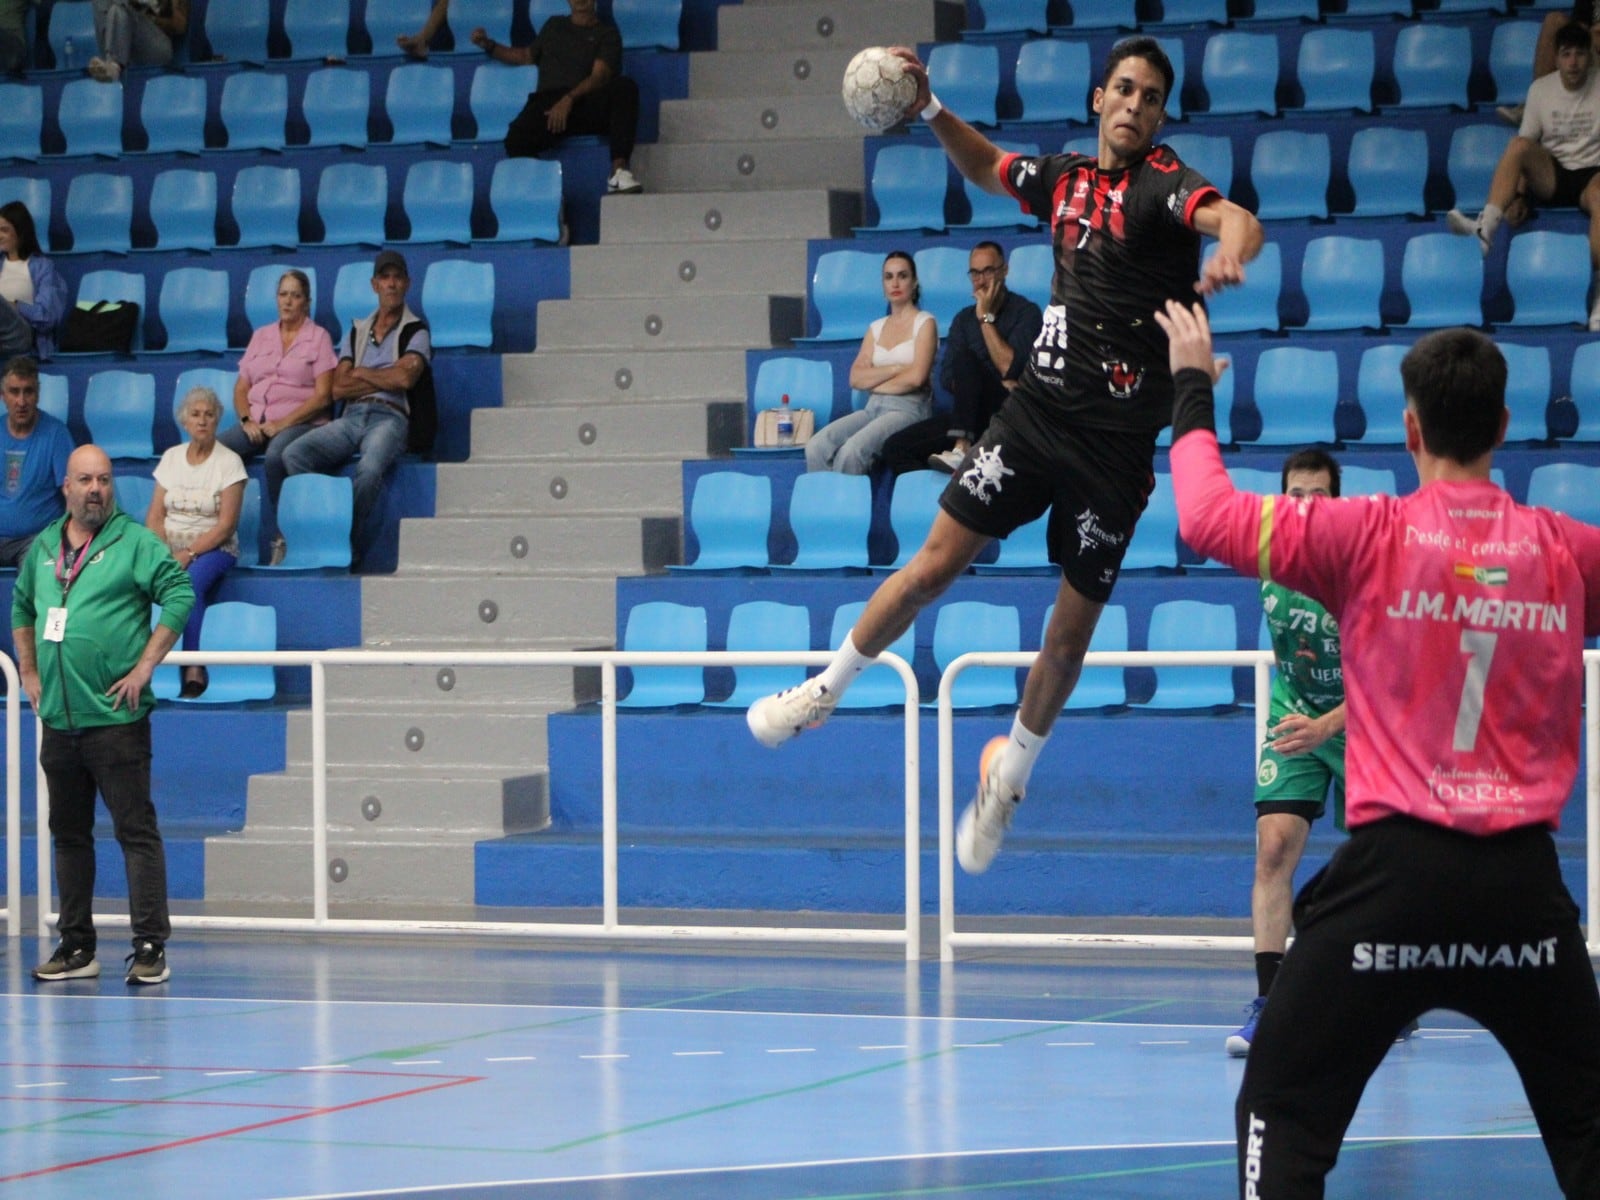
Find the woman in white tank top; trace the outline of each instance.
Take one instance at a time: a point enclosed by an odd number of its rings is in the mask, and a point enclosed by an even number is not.
[[[866,406],[824,426],[805,444],[808,471],[833,470],[848,474],[868,474],[879,461],[884,444],[891,435],[932,415],[930,378],[937,346],[937,327],[933,315],[917,308],[919,291],[914,260],[905,251],[892,251],[883,264],[883,286],[890,313],[870,324],[849,376],[851,388],[870,393]]]

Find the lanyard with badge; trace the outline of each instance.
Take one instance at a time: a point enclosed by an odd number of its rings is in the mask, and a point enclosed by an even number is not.
[[[43,637],[46,641],[63,642],[68,612],[67,601],[71,588],[79,573],[89,558],[94,534],[80,547],[69,569],[66,562],[67,542],[66,532],[63,528],[62,544],[55,567],[56,578],[62,589],[62,605],[48,607]]]

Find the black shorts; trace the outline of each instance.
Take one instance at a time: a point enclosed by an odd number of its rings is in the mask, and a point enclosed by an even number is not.
[[[1555,174],[1555,185],[1551,195],[1544,200],[1545,204],[1555,207],[1577,207],[1579,198],[1593,177],[1600,172],[1600,167],[1588,167],[1576,169],[1569,169],[1556,162],[1554,166]]]
[[[1060,566],[1067,581],[1086,598],[1102,604],[1109,599],[1133,531],[1153,489],[1154,434],[1085,428],[1041,418],[1033,403],[1013,393],[941,494],[941,505],[957,522],[977,533],[1000,538],[1050,511],[1047,539],[1050,560]]]

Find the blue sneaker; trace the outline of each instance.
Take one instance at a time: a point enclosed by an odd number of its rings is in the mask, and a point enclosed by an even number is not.
[[[1226,1039],[1226,1050],[1231,1057],[1247,1057],[1259,1020],[1267,998],[1259,995],[1248,1006],[1246,1019],[1243,1025]]]

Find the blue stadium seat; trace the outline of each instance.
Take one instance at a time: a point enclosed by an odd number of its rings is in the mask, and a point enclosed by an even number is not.
[[[327,245],[354,245],[381,246],[388,240],[384,223],[388,200],[388,170],[382,165],[353,162],[342,162],[326,165],[321,174],[317,196],[317,208],[324,225],[323,243]]]
[[[1177,549],[1178,519],[1174,492],[1170,474],[1159,472],[1154,476],[1154,486],[1144,511],[1140,516],[1122,563],[1123,570],[1152,569],[1175,569],[1178,565]]]
[[[1198,172],[1226,195],[1231,194],[1234,171],[1232,141],[1229,137],[1192,133],[1172,134],[1162,139],[1185,164]]]
[[[36,85],[4,83],[0,85],[0,145],[5,145],[7,157],[31,161],[35,160],[42,154],[43,89]]]
[[[1378,329],[1382,327],[1379,303],[1384,281],[1384,251],[1381,239],[1362,239],[1340,236],[1317,237],[1307,243],[1302,261],[1301,288],[1309,305],[1309,317],[1304,327],[1309,330]]]
[[[1049,304],[1054,271],[1053,250],[1049,244],[1032,243],[1015,247],[1008,260],[1007,283],[1009,289],[1032,300],[1043,309]]]
[[[973,303],[972,286],[966,274],[970,257],[968,250],[946,245],[919,248],[914,255],[920,289],[918,307],[933,314],[940,332],[947,332],[957,311]]]
[[[239,230],[238,246],[242,248],[271,248],[294,249],[300,245],[299,219],[301,204],[301,180],[298,168],[259,165],[242,168],[235,177],[231,205],[232,214]]]
[[[1171,91],[1166,100],[1165,109],[1169,120],[1179,120],[1184,116],[1181,98],[1186,78],[1186,57],[1184,43],[1181,37],[1169,33],[1166,37],[1159,37],[1155,39],[1167,55],[1174,72],[1174,80]],[[1091,116],[1091,122],[1098,119]]]
[[[1340,395],[1336,351],[1313,350],[1296,347],[1274,347],[1263,351],[1258,358],[1253,386],[1253,399],[1263,422],[1257,444],[1285,446],[1335,442],[1334,411]]]
[[[963,654],[978,652],[1015,652],[1021,649],[1019,612],[1016,607],[977,601],[955,601],[943,604],[937,611],[933,641],[933,657],[941,676],[953,660]],[[951,689],[952,706],[958,710],[1016,705],[1018,698],[1017,669],[1013,667],[978,666],[966,668],[955,680]],[[923,699],[924,708],[937,706],[936,693]]]
[[[756,415],[767,409],[780,407],[783,395],[789,396],[792,408],[810,408],[819,427],[831,420],[834,403],[834,366],[829,360],[782,356],[762,360],[757,369],[749,410],[752,425]]]
[[[1578,425],[1571,439],[1578,441],[1600,441],[1600,340],[1589,339],[1582,342],[1574,352],[1571,364],[1570,394],[1578,412]]]
[[[999,542],[999,553],[991,564],[974,563],[972,570],[978,574],[1054,574],[1057,568],[1049,561],[1048,540],[1048,526],[1050,514],[1048,510],[1042,516],[1019,527]]]
[[[1317,0],[1255,0],[1250,16],[1237,18],[1243,22],[1260,21],[1317,21],[1321,19]]]
[[[1114,28],[1133,30],[1139,25],[1134,0],[1074,0],[1071,4],[1072,18],[1070,29],[1075,33],[1080,30]]]
[[[137,353],[143,349],[144,316],[146,312],[147,287],[144,275],[140,272],[126,272],[110,270],[96,270],[84,274],[80,279],[76,303],[81,306],[103,301],[126,301],[138,305],[141,319],[136,326],[132,350]]]
[[[146,153],[173,154],[177,153],[200,154],[204,149],[204,131],[207,103],[206,83],[202,77],[164,73],[149,79],[145,86],[140,106],[140,123],[147,137]]]
[[[371,285],[371,263],[363,259],[342,264],[336,276],[333,303],[336,327],[333,331],[336,353],[343,333],[349,329],[353,322],[371,314],[376,309],[376,298]]]
[[[568,16],[569,10],[568,0],[528,0],[528,16],[532,29],[537,33],[552,16]]]
[[[475,142],[499,142],[504,140],[510,122],[521,112],[530,94],[537,91],[538,67],[534,65],[509,66],[495,62],[479,64],[474,72],[469,94],[469,106],[476,125]]]
[[[741,602],[730,611],[725,647],[730,651],[805,651],[810,649],[810,614],[806,606],[765,600]],[[799,684],[807,677],[804,665],[784,666],[734,665],[734,688],[726,699],[707,702],[708,707],[745,708],[764,696],[777,693]]]
[[[454,72],[448,67],[412,63],[396,67],[390,72],[387,85],[385,108],[393,129],[390,144],[426,144],[444,147],[450,144],[452,137],[451,119],[454,103]]]
[[[1588,314],[1586,298],[1591,276],[1588,238],[1583,234],[1535,230],[1519,233],[1511,239],[1506,268],[1506,279],[1514,307],[1514,314],[1508,324],[1515,326],[1542,325],[1585,325]]]
[[[1467,28],[1426,22],[1403,27],[1396,38],[1393,65],[1401,106],[1409,108],[1447,106],[1459,109],[1469,109],[1467,85],[1473,61],[1470,32]]]
[[[268,58],[269,8],[256,0],[209,0],[204,12],[204,32],[214,55],[233,62],[263,64]]]
[[[247,278],[244,299],[244,308],[247,322],[252,330],[278,321],[276,297],[278,286],[285,272],[293,266],[306,274],[311,285],[310,306],[311,312],[316,313],[317,297],[317,275],[315,267],[284,263],[265,263],[252,268]],[[369,286],[368,301],[374,300]]]
[[[682,0],[613,0],[611,14],[622,36],[623,44],[632,49],[654,49],[676,51],[680,44],[680,26],[682,11]]]
[[[949,224],[951,229],[965,229],[982,230],[1008,228],[1036,229],[1040,224],[1039,219],[1022,210],[1017,201],[1008,194],[997,194],[985,191],[963,177],[961,183],[970,208],[970,218],[965,222]],[[1038,144],[996,140],[994,144],[1003,151],[1033,156],[1039,153]]]
[[[733,571],[745,573],[751,569],[765,570],[769,559],[768,540],[772,509],[771,478],[730,469],[704,473],[696,481],[689,507],[689,524],[699,547],[693,563],[671,566],[672,571]]]
[[[656,652],[662,651],[693,652],[707,650],[707,620],[705,608],[666,601],[652,601],[633,605],[629,611],[624,632],[622,649],[629,651]],[[669,707],[685,704],[702,704],[705,698],[704,667],[697,665],[629,668],[632,682],[627,694],[618,700],[619,707]]]
[[[1346,0],[1344,11],[1338,15],[1343,17],[1364,19],[1391,16],[1409,19],[1413,14],[1412,0]]]
[[[1161,602],[1152,609],[1146,649],[1155,652],[1211,650],[1234,650],[1238,648],[1236,621],[1233,605],[1181,599]],[[1155,670],[1156,688],[1144,707],[1159,709],[1191,709],[1233,705],[1235,701],[1231,667],[1157,666]]]
[[[253,477],[247,480],[242,498],[237,533],[240,551],[236,566],[251,567],[258,565],[261,559],[260,548],[261,516],[261,481]]]
[[[562,197],[562,167],[559,159],[516,158],[499,160],[496,164],[490,182],[490,206],[498,224],[496,234],[482,241],[539,241],[554,245],[561,243],[563,236],[561,225]]]
[[[897,672],[885,665],[875,665],[867,668],[851,685],[837,705],[840,710],[855,710],[890,707],[902,708],[906,699],[906,689]],[[829,648],[841,646],[867,606],[865,601],[843,603],[836,609],[832,623]],[[914,623],[886,649],[910,664],[915,663],[916,631]]]
[[[59,2],[39,6],[48,17],[48,28],[43,38],[48,44],[53,62],[57,69],[65,69],[65,44],[68,39],[73,40],[76,68],[79,72],[85,67],[90,56],[97,53],[97,36],[95,28],[93,3],[86,1],[81,3]]]
[[[396,41],[397,36],[413,34],[424,25],[431,8],[431,0],[383,0],[382,4],[368,2],[365,9],[365,30],[371,41],[370,55],[381,57],[395,57],[403,54]]]
[[[1437,12],[1442,14],[1469,13],[1505,13],[1508,0],[1438,0]]]
[[[872,199],[877,209],[877,223],[866,228],[873,232],[911,230],[940,231],[946,229],[945,200],[947,185],[947,160],[944,151],[937,146],[908,144],[883,146],[874,160],[870,185]]]
[[[934,45],[929,52],[926,62],[931,87],[944,103],[970,123],[985,126],[998,125],[997,104],[999,85],[999,49],[991,44],[946,42]]]
[[[349,477],[308,473],[289,476],[284,482],[277,506],[276,519],[287,548],[285,559],[276,566],[260,564],[260,570],[289,571],[349,567],[351,559],[350,538],[353,512],[352,485]]]
[[[145,525],[155,486],[153,477],[128,473],[114,474],[113,483],[114,493],[118,508],[139,524]]]
[[[472,242],[471,216],[474,194],[473,169],[470,161],[428,160],[412,164],[407,173],[403,196],[404,210],[410,224],[410,242],[439,242],[467,246]]]
[[[1398,495],[1395,471],[1387,468],[1378,468],[1356,464],[1345,464],[1341,466],[1340,485],[1340,496]]]
[[[1424,130],[1381,127],[1357,129],[1351,140],[1346,167],[1355,198],[1352,216],[1425,215],[1427,211],[1424,190],[1428,168],[1428,138]]]
[[[268,652],[277,650],[277,614],[274,606],[235,601],[223,601],[208,605],[202,623],[199,648],[211,651]],[[276,692],[274,669],[271,665],[215,665],[207,668],[209,682],[206,692],[194,702],[213,704],[273,699]]]
[[[83,416],[91,439],[112,459],[153,457],[153,425],[155,414],[155,379],[151,374],[117,369],[97,372],[89,378],[85,394]]]
[[[233,398],[238,376],[237,370],[211,367],[193,367],[180,372],[175,382],[172,395],[173,412],[192,389],[199,387],[211,389],[223,406],[216,433],[220,433],[238,422],[238,417],[233,405]],[[180,443],[191,439],[188,432],[180,423],[178,430]]]
[[[1428,328],[1459,325],[1482,325],[1480,297],[1483,284],[1483,259],[1477,239],[1460,237],[1449,233],[1429,233],[1414,236],[1407,241],[1402,264],[1402,284],[1411,309],[1410,318],[1402,324],[1411,328]]]
[[[791,564],[771,564],[773,570],[865,570],[868,565],[868,538],[872,506],[870,477],[863,475],[846,475],[828,471],[804,473],[795,479],[790,501],[789,523],[798,544],[797,555]]]
[[[369,77],[364,70],[341,67],[329,67],[311,72],[306,79],[302,96],[302,108],[310,133],[308,146],[343,146],[364,149],[369,139],[368,122],[371,98]]]
[[[224,79],[220,103],[220,114],[229,150],[262,149],[280,151],[284,149],[288,102],[288,77],[283,73],[232,71]]]
[[[1148,29],[1165,26],[1209,24],[1214,25],[1225,25],[1229,23],[1226,0],[1160,0],[1161,15],[1159,21],[1154,23],[1146,22],[1144,26]]]
[[[1549,438],[1546,411],[1552,396],[1552,369],[1549,350],[1545,345],[1526,345],[1501,341],[1497,343],[1507,364],[1506,406],[1510,413],[1505,442],[1544,441]]]
[[[1476,213],[1486,204],[1490,182],[1498,163],[1515,132],[1504,124],[1476,124],[1457,127],[1451,135],[1447,157],[1447,172],[1454,194],[1454,207]]]
[[[984,36],[1022,32],[1042,35],[1048,32],[1047,0],[978,0],[977,8],[982,17],[980,29],[967,31],[967,37],[975,32]]]
[[[1303,92],[1302,108],[1311,111],[1352,110],[1372,112],[1372,86],[1376,65],[1375,42],[1371,31],[1325,27],[1310,29],[1302,36],[1298,53],[1297,77]]]
[[[1279,51],[1277,38],[1270,34],[1224,32],[1214,34],[1207,40],[1202,61],[1202,79],[1209,98],[1209,113],[1216,114],[1277,113],[1276,90],[1279,72]]]
[[[130,176],[98,173],[75,174],[68,187],[65,211],[67,225],[72,234],[72,253],[105,252],[125,254],[131,250],[131,233],[133,198],[133,184]]]
[[[918,470],[901,473],[894,478],[890,507],[890,523],[897,542],[897,554],[890,563],[878,569],[886,571],[895,570],[907,564],[925,541],[939,510],[939,499],[949,481],[948,474],[932,470]]]
[[[495,270],[493,264],[450,259],[434,261],[428,265],[423,282],[421,303],[429,324],[432,343],[435,349],[466,346],[489,348],[493,342],[492,321],[495,302]]]
[[[1225,333],[1275,330],[1279,328],[1278,302],[1282,284],[1281,246],[1275,242],[1267,242],[1259,256],[1246,267],[1246,279],[1243,285],[1226,289],[1208,298],[1211,328],[1214,332]],[[1210,242],[1206,247],[1204,258],[1208,259],[1216,250],[1216,242]]]
[[[1227,472],[1236,490],[1262,496],[1281,494],[1281,471],[1254,468],[1230,467]]]
[[[168,271],[161,288],[159,304],[161,322],[167,333],[167,341],[160,353],[226,352],[228,348],[227,329],[230,289],[228,271],[184,267]]]
[[[1023,42],[1016,57],[1015,84],[1022,106],[1022,122],[1089,122],[1088,97],[1095,79],[1090,66],[1089,49],[1086,42],[1051,38],[1039,38]]]
[[[149,202],[150,213],[157,237],[154,249],[161,251],[183,249],[210,251],[216,247],[217,182],[215,171],[203,170],[174,169],[161,172],[152,181]]]
[[[1520,104],[1524,101],[1531,78],[1531,66],[1541,26],[1541,22],[1530,20],[1496,22],[1491,38],[1488,63],[1490,74],[1495,86],[1495,100],[1502,105]]]
[[[1361,443],[1404,444],[1403,416],[1405,398],[1398,365],[1410,347],[1405,345],[1383,344],[1368,347],[1362,354],[1358,371],[1357,398],[1366,420],[1366,429]]]
[[[454,38],[454,49],[456,53],[482,54],[481,50],[470,42],[470,32],[480,26],[495,40],[502,43],[512,42],[513,0],[453,0],[448,9],[448,25]]]
[[[1065,706],[1066,711],[1125,706],[1127,702],[1125,670],[1120,667],[1088,666],[1082,669],[1079,679]],[[1124,652],[1129,649],[1127,611],[1123,605],[1111,604],[1102,610],[1089,644],[1089,652]],[[1046,611],[1041,631],[1041,643],[1053,614],[1054,603]]]
[[[860,341],[870,322],[885,314],[886,308],[882,286],[882,255],[850,249],[823,252],[817,258],[811,285],[811,298],[821,320],[817,332],[807,341]]]
[[[1600,467],[1572,462],[1551,462],[1538,465],[1529,474],[1527,504],[1560,512],[1591,525],[1600,524]]]
[[[1215,433],[1220,445],[1227,446],[1233,441],[1231,429],[1231,411],[1234,401],[1234,383],[1236,371],[1230,367],[1214,385],[1215,423]],[[1163,447],[1171,446],[1171,425],[1161,429],[1157,439],[1157,445]]]
[[[298,59],[343,59],[349,54],[348,35],[351,15],[348,0],[286,0],[283,18],[285,34],[290,44],[291,57]]]
[[[42,373],[39,377],[38,409],[52,416],[64,423],[68,422],[70,409],[69,384],[66,376]]]
[[[1328,134],[1277,130],[1262,134],[1255,139],[1251,168],[1251,181],[1258,195],[1257,217],[1262,220],[1296,218],[1324,218],[1328,215],[1327,194],[1331,173],[1330,143]]]
[[[85,78],[69,82],[62,88],[57,113],[59,125],[65,141],[67,155],[119,157],[123,151],[122,130],[124,110],[124,88],[121,83],[107,84]]]
[[[51,182],[49,178],[32,178],[14,175],[0,176],[0,204],[20,201],[28,210],[34,221],[41,248],[47,252],[51,249],[49,230],[53,209]]]

